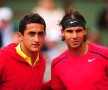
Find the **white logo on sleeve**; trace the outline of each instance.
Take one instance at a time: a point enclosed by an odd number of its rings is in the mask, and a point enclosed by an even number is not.
[[[95,58],[91,59],[88,59],[88,62],[91,62],[97,59]]]

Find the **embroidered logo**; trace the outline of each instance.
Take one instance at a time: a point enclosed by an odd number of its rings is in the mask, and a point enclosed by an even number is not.
[[[70,23],[72,24],[78,21],[71,21]]]
[[[88,62],[91,62],[95,60],[97,58],[92,58],[94,59],[89,59]]]

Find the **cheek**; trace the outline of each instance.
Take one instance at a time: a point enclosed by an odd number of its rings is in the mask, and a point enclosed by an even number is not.
[[[25,41],[28,42],[32,41],[32,38],[25,38]]]
[[[85,35],[79,35],[79,39],[82,40],[83,40]]]
[[[67,40],[71,40],[72,39],[72,35],[68,34],[66,35],[65,36],[66,41]]]
[[[43,44],[45,40],[43,39],[45,38],[43,38],[39,40],[41,45],[42,44]]]
[[[38,43],[40,43],[40,47],[41,49],[44,44],[44,40],[42,40]]]
[[[78,36],[81,38],[85,38],[84,37],[86,34],[86,32],[82,32],[84,33],[80,33]]]
[[[71,37],[69,36],[65,36],[65,40],[67,43],[71,41]]]
[[[73,35],[71,35],[67,33],[66,34],[65,32],[64,37],[69,38],[72,36]]]
[[[23,37],[23,42],[27,44],[29,44],[33,41],[32,38],[25,37],[24,39]]]

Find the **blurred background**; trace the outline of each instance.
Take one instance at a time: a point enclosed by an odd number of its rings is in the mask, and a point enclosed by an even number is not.
[[[17,38],[16,34],[18,30],[18,27],[20,19],[26,14],[31,12],[35,13],[39,13],[45,20],[47,25],[47,32],[45,44],[42,49],[45,59],[46,57],[47,64],[44,81],[46,81],[50,79],[50,67],[52,59],[59,55],[62,52],[67,49],[67,48],[64,42],[62,41],[61,40],[60,33],[60,29],[59,25],[58,25],[64,14],[64,10],[69,7],[73,7],[77,9],[85,18],[87,22],[88,34],[88,41],[90,42],[94,42],[94,43],[106,46],[108,46],[108,0],[0,0],[0,46],[1,48],[7,45],[12,42],[18,42],[18,38]]]
[[[86,19],[88,23],[87,23],[89,27],[93,27],[95,25],[97,18],[98,15],[100,10],[102,10],[104,7],[104,0],[53,0],[55,1],[57,6],[64,9],[66,7],[70,6],[70,5],[75,7],[76,8],[81,12],[82,12]],[[18,23],[19,19],[26,13],[30,11],[35,7],[38,6],[38,1],[40,0],[0,0],[0,4],[1,6],[5,6],[9,7],[13,10],[14,14],[13,21],[14,19],[14,22]]]

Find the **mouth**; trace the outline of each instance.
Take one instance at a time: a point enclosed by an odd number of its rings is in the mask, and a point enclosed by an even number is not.
[[[39,47],[39,44],[32,44],[33,47]]]
[[[71,41],[72,44],[75,45],[79,44],[79,41]]]
[[[74,40],[70,42],[74,43],[78,43],[80,41],[76,40]]]

